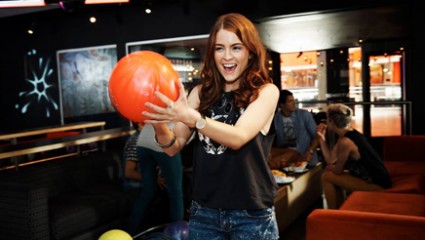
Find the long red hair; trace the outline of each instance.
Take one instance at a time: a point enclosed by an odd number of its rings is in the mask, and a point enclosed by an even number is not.
[[[267,69],[266,65],[269,58],[266,50],[262,43],[255,25],[243,15],[236,13],[231,13],[220,16],[210,31],[204,63],[203,67],[201,71],[202,87],[200,93],[200,102],[199,111],[207,116],[209,108],[220,99],[224,91],[225,81],[218,70],[214,60],[214,56],[217,32],[222,29],[235,33],[245,47],[249,50],[250,58],[247,67],[240,77],[240,88],[234,91],[234,102],[236,107],[243,108],[247,106],[258,97],[259,90],[264,84],[272,82]]]

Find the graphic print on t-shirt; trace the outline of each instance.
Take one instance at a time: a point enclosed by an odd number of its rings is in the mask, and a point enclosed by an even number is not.
[[[211,119],[222,122],[226,123],[233,126],[237,121],[239,117],[243,114],[244,110],[243,108],[238,109],[234,109],[233,104],[233,95],[230,91],[229,93],[224,93],[218,104],[214,105],[211,112]],[[205,150],[209,154],[218,155],[223,153],[227,148],[227,146],[218,143],[212,140],[208,137],[198,132],[200,142],[201,142]]]
[[[296,137],[294,129],[294,124],[291,118],[289,117],[285,117],[284,115],[283,120],[283,131],[284,141],[283,146],[286,147],[296,147]]]

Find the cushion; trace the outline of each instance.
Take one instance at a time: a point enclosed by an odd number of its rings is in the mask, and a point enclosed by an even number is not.
[[[370,192],[356,191],[351,194],[346,200],[340,208],[340,210],[358,211],[367,212],[393,214],[407,215],[414,216],[418,216],[422,217],[425,216],[425,196],[416,194],[393,193],[381,192]]]
[[[409,193],[420,194],[425,195],[425,175],[417,174],[413,175],[391,176],[392,182],[392,187],[388,189],[384,190],[384,192],[403,193]]]
[[[410,136],[397,136],[385,137],[383,141],[383,157],[384,161],[425,161],[423,153],[424,148],[425,144],[425,136],[412,135]]]
[[[397,175],[403,175],[420,174],[425,175],[425,160],[423,161],[384,161],[384,163],[390,175],[394,176]]]

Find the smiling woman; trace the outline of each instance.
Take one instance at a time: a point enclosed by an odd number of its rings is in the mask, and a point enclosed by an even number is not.
[[[272,82],[266,66],[268,57],[254,24],[243,15],[232,13],[220,16],[210,31],[201,76],[200,84],[196,85],[186,98],[181,84],[179,98],[174,102],[172,110],[150,103],[146,104],[155,112],[142,112],[151,119],[144,122],[153,124],[158,142],[165,152],[171,156],[181,151],[195,131],[194,144],[193,195],[191,214],[189,224],[190,239],[204,239],[213,235],[228,239],[278,239],[278,232],[273,203],[273,198],[277,185],[268,166],[267,161],[275,132],[272,123],[279,93],[277,88]],[[228,228],[221,225],[214,216],[224,215],[230,218],[223,220],[235,223]],[[167,104],[172,100],[157,91],[157,97]],[[174,129],[169,129],[164,122],[175,122]],[[243,227],[239,222],[244,222]]]

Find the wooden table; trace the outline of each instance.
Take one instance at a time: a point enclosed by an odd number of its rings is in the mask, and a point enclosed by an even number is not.
[[[322,172],[322,164],[320,163],[307,172],[295,175],[296,179],[290,184],[280,185],[277,195],[274,200],[276,216],[279,229],[281,233],[298,217],[306,211],[310,207],[321,198],[322,194],[321,176]]]
[[[16,144],[18,138],[34,136],[39,135],[56,132],[59,132],[75,130],[82,130],[84,134],[88,128],[99,127],[103,130],[106,123],[107,122],[101,121],[97,121],[99,122],[82,122],[66,124],[63,125],[51,126],[40,128],[28,129],[23,131],[7,133],[0,133],[0,140],[10,140],[12,144]]]

